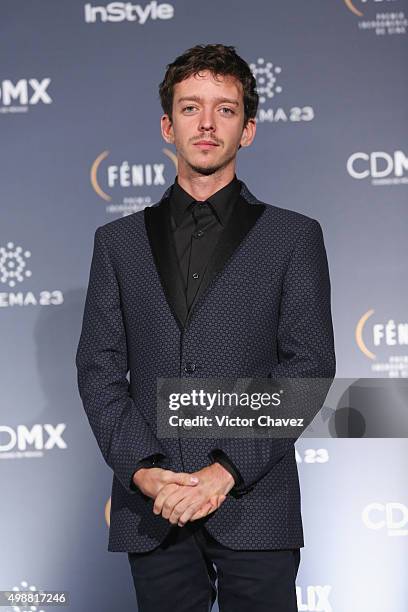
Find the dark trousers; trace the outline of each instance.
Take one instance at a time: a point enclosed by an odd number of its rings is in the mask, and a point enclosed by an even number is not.
[[[159,547],[146,553],[128,553],[136,594],[139,612],[210,612],[218,593],[218,604],[220,612],[297,612],[295,581],[300,561],[300,549],[272,550],[234,550],[226,547],[215,540],[199,520],[187,524],[183,527],[174,526]]]

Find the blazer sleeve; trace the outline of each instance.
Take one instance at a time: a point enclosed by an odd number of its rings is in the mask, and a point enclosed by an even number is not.
[[[277,336],[278,363],[272,368],[269,375],[272,379],[285,380],[292,379],[296,410],[305,417],[305,422],[310,423],[322,407],[335,375],[336,365],[331,309],[331,289],[327,258],[321,226],[317,220],[309,219],[302,229],[293,248],[283,282]],[[286,438],[259,438],[221,439],[208,455],[212,462],[219,460],[230,471],[237,473],[236,485],[232,488],[230,494],[239,496],[246,493],[284,457],[286,453],[293,450],[297,437]]]
[[[134,494],[138,489],[133,485],[132,477],[138,466],[139,462],[152,455],[160,454],[163,458],[167,457],[157,438],[129,393],[127,349],[125,329],[122,313],[118,281],[103,238],[103,227],[98,227],[95,233],[92,258],[81,332],[76,355],[77,378],[79,393],[91,428],[106,462],[127,491]]]

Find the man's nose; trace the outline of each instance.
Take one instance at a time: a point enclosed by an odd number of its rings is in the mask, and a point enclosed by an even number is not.
[[[202,112],[200,119],[199,129],[202,131],[213,130],[215,129],[215,124],[211,110],[207,110]]]

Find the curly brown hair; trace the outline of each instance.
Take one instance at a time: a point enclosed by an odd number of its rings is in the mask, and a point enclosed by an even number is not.
[[[226,46],[222,44],[208,44],[204,45],[197,45],[187,50],[168,65],[163,81],[159,84],[159,96],[164,113],[172,120],[172,113],[174,86],[190,76],[204,70],[210,70],[213,75],[233,76],[241,82],[243,90],[244,114],[244,128],[250,118],[255,118],[258,106],[259,97],[256,88],[256,81],[246,61],[237,54],[234,46]]]

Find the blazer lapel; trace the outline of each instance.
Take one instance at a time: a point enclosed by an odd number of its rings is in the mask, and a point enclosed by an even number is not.
[[[172,239],[170,217],[170,209],[168,197],[163,196],[158,205],[151,206],[144,209],[144,216],[146,229],[153,257],[168,304],[181,330],[183,330],[187,314],[187,306],[182,277],[179,267],[175,246]]]
[[[170,188],[166,191],[158,204],[144,208],[145,225],[156,267],[169,305],[182,332],[187,327],[197,303],[208,288],[215,275],[222,271],[229,259],[255,224],[265,209],[266,205],[257,201],[242,182],[243,187],[225,228],[210,258],[200,285],[189,311],[187,307],[182,277],[179,267],[176,249],[172,238],[170,216],[169,196]],[[248,200],[243,197],[243,192],[249,196]]]

